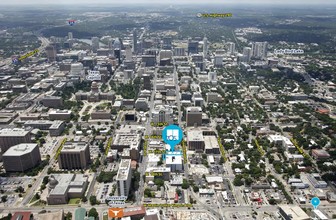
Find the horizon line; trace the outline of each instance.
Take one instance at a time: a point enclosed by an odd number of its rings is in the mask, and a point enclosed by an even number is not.
[[[288,5],[292,6],[297,5],[297,6],[318,5],[336,5],[336,2],[331,3],[331,2],[324,3],[320,2],[311,2],[299,3],[295,2],[291,3],[285,2],[266,2],[268,3],[255,2],[243,3],[243,4],[235,2],[224,2],[206,3],[202,2],[184,3],[183,2],[179,3],[156,2],[156,3],[143,2],[135,3],[128,2],[120,3],[105,3],[102,2],[98,3],[81,3],[79,4],[84,4],[80,7],[94,6],[98,7],[103,6],[110,6],[112,5],[117,6],[121,6],[125,5],[130,6],[130,5],[134,6],[139,5],[170,5],[168,6],[181,5],[189,6],[196,5],[244,5],[242,6],[251,5]],[[13,3],[1,3],[0,1],[0,5],[17,6],[31,6],[40,5],[38,6],[57,5],[61,6],[64,5],[74,5],[78,6],[78,4],[74,3],[60,3],[56,2],[40,3],[26,3],[26,2],[21,4]]]

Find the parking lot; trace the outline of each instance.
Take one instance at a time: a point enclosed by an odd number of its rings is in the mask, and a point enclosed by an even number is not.
[[[32,177],[9,177],[11,178],[4,177],[0,177],[0,188],[1,194],[0,192],[0,197],[7,195],[7,201],[2,205],[7,206],[11,206],[15,204],[18,200],[19,199],[22,199],[22,197],[20,198],[16,192],[15,191],[19,186],[23,187],[26,192],[29,184],[33,184],[34,181]],[[8,195],[8,193],[11,193],[11,195]]]
[[[112,191],[113,187],[113,184],[115,183],[107,183],[105,184],[100,184],[97,195],[97,201],[98,199],[101,203],[105,203],[106,196],[107,198]]]
[[[218,198],[223,207],[226,206],[233,206],[237,205],[237,203],[234,195],[231,189],[230,183],[228,179],[223,179],[224,189],[224,191],[220,193],[221,195],[222,196],[218,196]]]

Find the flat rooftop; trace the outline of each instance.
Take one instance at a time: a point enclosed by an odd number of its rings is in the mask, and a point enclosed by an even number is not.
[[[147,167],[146,170],[146,172],[171,172],[171,168],[169,167]]]
[[[37,144],[33,143],[23,143],[11,147],[5,152],[3,156],[18,156],[26,154],[32,152],[37,146]]]
[[[203,137],[205,144],[205,148],[208,149],[219,148],[218,140],[217,140],[216,136],[205,136]]]
[[[140,136],[139,134],[129,133],[122,133],[116,134],[116,137],[114,138],[113,145],[120,145],[129,146],[129,148],[133,148],[138,149],[138,147],[140,143]]]
[[[87,180],[89,178],[81,174],[52,174],[58,182],[54,189],[52,189],[49,195],[63,195],[70,191],[80,192],[84,186],[84,184]]]
[[[45,100],[59,100],[63,98],[56,96],[55,96],[46,96],[42,99]]]
[[[65,142],[63,148],[61,152],[76,152],[85,150],[88,146],[88,143],[81,141],[77,142]]]
[[[49,115],[50,114],[71,114],[71,110],[54,110],[50,111]]]
[[[292,219],[299,220],[307,220],[311,218],[298,206],[292,205],[279,205],[279,208],[283,210],[286,214],[287,215],[291,215],[292,217]]]
[[[202,108],[201,107],[197,107],[193,106],[194,107],[187,107],[186,110],[188,112],[202,112]]]
[[[30,133],[31,130],[22,129],[18,128],[8,129],[7,128],[5,129],[0,130],[0,137],[21,137],[25,136],[29,133]]]
[[[117,175],[116,180],[127,180],[129,172],[130,172],[131,159],[122,159],[120,163]]]
[[[200,130],[190,130],[192,131],[188,131],[187,136],[188,141],[204,141],[203,132]]]
[[[178,164],[182,164],[182,155],[174,155],[176,156],[170,155],[166,155],[166,164],[169,165]]]

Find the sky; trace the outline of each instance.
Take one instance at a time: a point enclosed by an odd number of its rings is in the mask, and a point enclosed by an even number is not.
[[[336,0],[56,0],[58,1],[52,0],[0,0],[0,4],[7,5],[15,5],[38,4],[90,4],[88,3],[95,4],[133,4],[137,3],[146,4],[156,4],[160,3],[169,4],[209,4],[213,3],[214,4],[247,4],[245,3],[254,4],[301,4],[305,5],[310,4],[336,4]]]

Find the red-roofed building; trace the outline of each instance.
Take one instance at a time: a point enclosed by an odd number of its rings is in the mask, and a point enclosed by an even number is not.
[[[317,160],[321,160],[330,158],[330,154],[326,151],[322,149],[313,149],[312,152],[312,156]]]
[[[317,109],[317,112],[321,114],[329,114],[330,112],[330,110],[324,108],[321,108]]]
[[[124,209],[123,212],[123,217],[131,217],[131,219],[137,219],[145,217],[146,213],[146,210],[144,206],[138,206],[134,207],[129,207]]]
[[[179,199],[179,197],[177,193],[175,193],[174,203],[177,203]]]
[[[17,212],[12,216],[11,220],[32,220],[33,218],[31,214],[33,213],[29,212]]]
[[[131,163],[131,169],[136,170],[137,166],[137,162],[134,160],[132,160]]]

